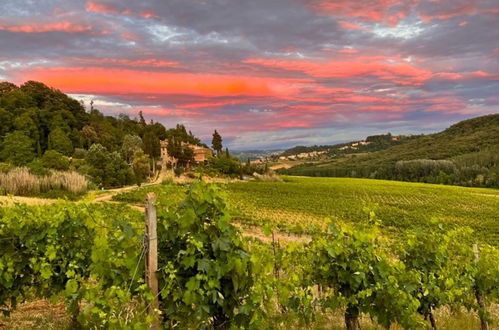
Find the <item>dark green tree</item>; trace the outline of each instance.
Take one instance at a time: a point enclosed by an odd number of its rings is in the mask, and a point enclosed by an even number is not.
[[[67,158],[65,156],[60,153],[54,150],[47,150],[44,154],[41,160],[44,167],[52,169],[64,171],[69,169],[69,162]]]
[[[217,153],[218,156],[222,151],[223,147],[222,142],[222,138],[216,129],[213,134],[212,142],[212,146],[213,148]]]
[[[56,128],[52,130],[48,137],[48,147],[50,150],[54,150],[59,152],[65,155],[71,155],[73,151],[73,145],[71,141],[65,132],[60,128]]]
[[[137,149],[133,156],[132,168],[136,184],[139,186],[144,182],[145,182],[150,172],[149,159],[142,149]]]
[[[32,161],[35,157],[35,153],[33,145],[34,141],[27,136],[23,132],[16,131],[7,134],[2,144],[0,155],[0,159],[7,162],[11,163],[17,166],[22,166],[27,164]]]
[[[121,147],[121,152],[125,161],[129,164],[131,164],[133,160],[134,156],[134,155],[138,150],[142,150],[143,146],[143,143],[141,138],[137,135],[126,135],[123,140],[122,149]]]
[[[3,139],[6,134],[12,130],[13,122],[13,115],[9,112],[1,108],[0,109],[0,141]]]

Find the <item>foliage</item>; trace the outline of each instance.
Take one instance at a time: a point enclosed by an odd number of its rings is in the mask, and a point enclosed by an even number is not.
[[[75,149],[74,157],[81,159],[86,159],[85,151],[90,149],[94,145],[100,145],[106,149],[108,161],[100,165],[78,162],[74,169],[90,175],[95,184],[107,187],[118,187],[132,182],[132,158],[137,148],[143,148],[148,157],[155,160],[160,156],[160,140],[172,139],[197,145],[203,145],[200,140],[187,130],[182,124],[168,130],[161,124],[152,121],[148,124],[141,113],[139,119],[134,119],[122,114],[115,117],[104,115],[91,104],[87,113],[85,105],[57,90],[35,81],[29,81],[19,87],[7,82],[1,82],[0,105],[0,160],[18,166],[24,166],[35,160],[33,168],[43,171],[38,160],[49,150],[54,150],[66,156],[72,155]],[[183,158],[185,163],[192,158],[192,151],[186,150]],[[123,158],[129,168],[123,168],[122,163]]]
[[[19,166],[26,165],[34,159],[34,154],[33,141],[23,133],[19,131],[15,131],[6,135],[3,141],[1,150],[0,155],[0,159],[4,161],[12,163],[14,165]]]
[[[241,235],[235,227],[231,225],[225,202],[216,186],[208,186],[202,183],[197,183],[190,188],[185,201],[178,210],[160,212],[160,221],[158,225],[160,264],[161,307],[165,320],[170,327],[178,326],[182,327],[203,328],[209,327],[226,328],[233,326],[248,326],[251,319],[252,308],[246,304],[253,281],[252,276],[250,257],[243,243]]]
[[[133,174],[129,167],[117,152],[109,152],[104,146],[97,144],[92,145],[87,153],[85,160],[90,167],[88,170],[88,175],[90,175],[95,183],[99,184],[106,188],[111,187],[116,187],[131,183]]]
[[[213,134],[212,141],[212,147],[217,153],[218,156],[222,151],[223,147],[222,142],[222,138],[216,129]]]
[[[58,127],[51,131],[48,137],[48,146],[49,150],[54,150],[58,152],[67,156],[71,155],[73,151],[73,147],[72,142],[67,135],[62,129]]]
[[[134,154],[133,158],[132,167],[133,172],[135,180],[136,183],[140,186],[146,179],[150,173],[150,171],[149,158],[144,153],[142,150],[137,150]]]
[[[417,231],[413,234],[409,234],[408,238],[400,248],[399,258],[406,265],[407,269],[415,274],[417,281],[413,289],[412,295],[419,300],[418,312],[430,320],[432,327],[436,327],[433,315],[434,310],[447,304],[459,304],[463,302],[473,283],[473,263],[470,257],[471,245],[469,238],[470,232],[466,229],[460,229],[449,232],[444,232],[440,229],[432,232]]]
[[[42,158],[42,162],[43,166],[47,168],[52,169],[63,171],[69,169],[69,162],[67,158],[65,157],[60,153],[54,150],[47,150],[43,156]]]
[[[412,137],[382,150],[347,155],[337,154],[325,161],[301,164],[288,169],[281,169],[280,173],[293,175],[308,176],[364,177],[369,178],[399,180],[474,186],[499,187],[499,162],[498,158],[499,150],[499,115],[495,114],[462,121],[439,133]],[[359,149],[354,152],[364,151]],[[452,164],[444,161],[452,161]]]
[[[229,157],[225,154],[221,154],[215,157],[212,157],[209,159],[210,167],[214,170],[222,174],[231,175],[239,175],[241,172],[241,166],[239,160],[236,158]]]
[[[123,328],[134,322],[136,326],[145,325],[146,318],[143,313],[131,313],[131,307],[145,306],[146,291],[142,279],[141,254],[136,252],[141,250],[141,228],[133,225],[142,222],[134,213],[124,213],[122,207],[99,205],[90,206],[65,203],[43,207],[27,207],[21,205],[1,211],[0,221],[0,307],[6,314],[29,295],[54,299],[62,294],[76,324],[77,319],[88,328],[93,326],[100,327]],[[82,312],[82,317],[78,318],[79,304],[82,299],[88,302]]]
[[[417,322],[414,318],[414,314],[419,304],[410,294],[412,279],[405,271],[405,267],[402,263],[390,260],[389,256],[383,253],[378,240],[378,232],[367,233],[357,230],[350,230],[336,226],[330,222],[326,234],[315,237],[310,247],[310,255],[313,261],[312,270],[313,283],[328,289],[321,300],[322,304],[328,307],[346,306],[345,319],[347,329],[357,329],[360,313],[367,313],[373,317],[377,318],[378,322],[387,328],[393,323],[398,323],[407,328],[415,327]]]
[[[499,255],[495,247],[480,244],[480,259],[475,264],[471,246],[471,231],[464,229],[447,231],[437,224],[418,227],[414,232],[403,226],[399,237],[384,238],[386,223],[394,220],[378,219],[373,210],[386,216],[382,205],[351,213],[358,219],[354,226],[329,224],[316,233],[309,244],[302,241],[280,243],[275,233],[279,229],[275,221],[261,228],[268,237],[262,241],[244,238],[230,222],[225,194],[216,186],[196,183],[185,193],[185,187],[166,183],[142,187],[117,195],[114,200],[141,204],[149,191],[158,194],[158,225],[160,308],[165,327],[194,328],[266,328],[299,327],[320,328],[340,323],[334,316],[346,310],[348,325],[355,327],[355,317],[367,313],[380,325],[387,327],[393,323],[410,328],[418,327],[422,319],[418,314],[445,305],[457,310],[462,306],[475,309],[487,317],[487,304],[478,305],[474,296],[478,291],[487,303],[499,301],[497,266]],[[151,296],[142,279],[144,275],[143,216],[121,204],[84,204],[59,203],[41,207],[15,206],[11,208],[0,208],[0,308],[7,313],[24,299],[42,297],[63,297],[74,321],[84,328],[134,329],[147,327],[148,319],[146,312]],[[326,185],[315,179],[284,179],[288,182],[272,183],[255,182],[245,186],[252,194],[262,188],[266,194],[256,193],[252,201],[269,199],[268,204],[258,204],[262,209],[271,207],[283,211],[299,207],[293,196],[304,200],[293,183],[297,180],[310,198],[308,207],[319,212],[334,210],[326,207],[316,210],[320,205],[341,204],[355,208],[354,199],[327,199],[323,195],[337,197],[333,179],[325,179]],[[406,189],[430,195],[433,203],[442,204],[435,196],[452,200],[450,192],[455,191],[461,202],[477,204],[478,192],[492,192],[484,189],[471,189],[467,197],[459,187],[431,187],[415,184],[369,181],[375,187],[369,187],[366,180],[340,180],[341,193],[359,197],[367,190],[375,197],[377,189],[382,190],[390,206],[397,202],[397,196],[408,196]],[[417,195],[406,203],[417,204],[421,195]],[[231,195],[240,193],[229,184]],[[285,217],[293,218],[296,213],[290,212]]]
[[[133,159],[134,154],[138,151],[142,149],[142,144],[143,146],[142,140],[139,136],[135,135],[126,135],[123,140],[123,143],[121,148],[121,152],[124,160],[129,164],[131,164]]]

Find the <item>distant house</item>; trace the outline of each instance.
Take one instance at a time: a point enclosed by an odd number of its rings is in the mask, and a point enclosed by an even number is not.
[[[208,148],[183,142],[181,146],[186,146],[193,150],[195,163],[203,163],[208,161],[208,158],[212,156],[212,150]],[[174,164],[178,161],[175,158],[168,154],[168,140],[164,140],[160,142],[161,150],[161,156],[163,164]]]

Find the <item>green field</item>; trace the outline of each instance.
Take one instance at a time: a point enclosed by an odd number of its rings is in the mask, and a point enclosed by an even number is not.
[[[375,212],[377,217],[388,231],[397,233],[407,229],[421,227],[430,228],[437,225],[437,221],[446,227],[469,226],[477,232],[477,239],[497,245],[499,241],[499,190],[484,189],[364,179],[340,178],[314,178],[286,177],[284,182],[246,182],[227,184],[228,193],[234,217],[239,221],[254,225],[272,224],[281,230],[296,233],[314,232],[324,227],[324,218],[329,217],[333,220],[350,223],[358,223],[367,219],[366,211],[370,210]]]

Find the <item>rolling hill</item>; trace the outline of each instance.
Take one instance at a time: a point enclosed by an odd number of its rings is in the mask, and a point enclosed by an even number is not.
[[[439,133],[417,136],[403,143],[391,146],[385,149],[371,152],[334,156],[318,162],[311,162],[280,171],[288,175],[367,177],[383,179],[396,179],[400,180],[458,184],[463,185],[475,185],[498,186],[499,146],[499,114],[493,114],[462,121]]]

